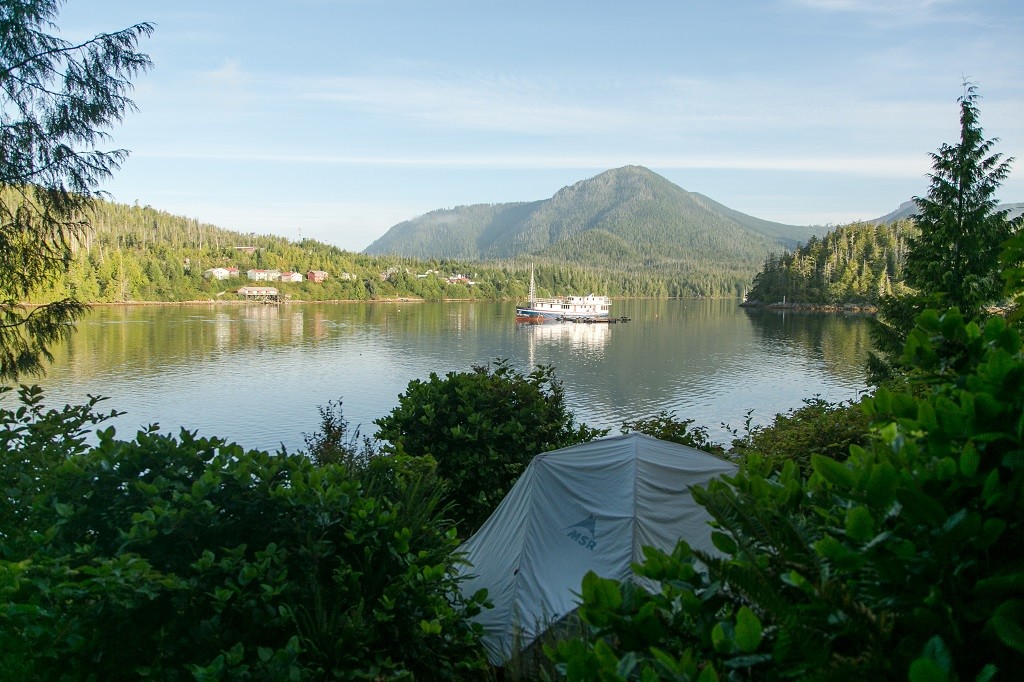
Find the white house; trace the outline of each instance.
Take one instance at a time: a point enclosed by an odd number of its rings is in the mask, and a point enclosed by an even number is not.
[[[302,273],[296,272],[285,271],[280,274],[280,281],[285,282],[301,282],[304,280]]]
[[[249,269],[247,272],[248,279],[254,281],[279,281],[281,278],[281,271],[277,270]]]
[[[209,268],[203,272],[203,276],[208,279],[222,280],[227,279],[231,276],[230,270],[227,268],[221,267]]]

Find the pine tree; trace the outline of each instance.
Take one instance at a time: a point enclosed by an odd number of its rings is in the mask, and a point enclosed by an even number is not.
[[[998,257],[1004,243],[1011,235],[1011,224],[1004,211],[997,211],[994,194],[1009,172],[1012,159],[1003,160],[1001,154],[991,152],[997,138],[985,140],[979,121],[977,86],[965,82],[963,95],[959,98],[961,130],[959,143],[952,145],[944,144],[932,155],[933,170],[927,196],[914,198],[919,208],[916,220],[921,235],[911,240],[906,266],[906,281],[926,298],[931,297],[944,307],[957,307],[966,317],[974,317],[985,305],[998,300],[1002,286],[999,274]]]
[[[0,379],[17,379],[18,375],[42,372],[42,360],[49,357],[48,347],[68,335],[86,307],[72,296],[32,309],[22,305],[34,292],[61,277],[72,259],[72,248],[85,233],[84,212],[98,195],[98,184],[110,177],[127,155],[125,150],[104,151],[99,148],[111,127],[135,106],[127,96],[131,88],[131,78],[152,65],[147,55],[135,51],[140,38],[153,32],[147,22],[73,43],[48,33],[62,0],[4,0],[0,5]]]
[[[959,98],[961,130],[959,143],[952,145],[944,144],[932,155],[931,185],[926,197],[913,197],[920,210],[914,218],[921,234],[909,238],[904,273],[905,282],[917,292],[886,297],[881,301],[879,313],[870,328],[874,348],[868,360],[868,382],[877,385],[893,377],[904,344],[919,314],[926,308],[944,309],[957,308],[968,319],[978,316],[986,305],[997,301],[1002,291],[999,254],[1013,232],[1005,211],[996,210],[995,192],[1008,174],[1013,160],[991,152],[997,138],[985,139],[979,121],[977,86],[965,81],[963,95]]]

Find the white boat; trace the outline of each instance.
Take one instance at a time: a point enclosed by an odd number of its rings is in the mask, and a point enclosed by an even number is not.
[[[533,268],[531,266],[531,275],[528,305],[518,306],[516,310],[516,319],[522,321],[541,321],[553,319],[579,320],[584,319],[608,320],[610,312],[610,299],[605,296],[598,296],[591,294],[584,296],[568,296],[549,298],[538,298],[536,294]]]

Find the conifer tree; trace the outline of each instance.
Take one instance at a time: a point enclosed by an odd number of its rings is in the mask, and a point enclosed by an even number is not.
[[[17,379],[18,375],[40,373],[50,345],[71,333],[71,324],[82,315],[86,307],[72,296],[32,309],[22,305],[34,291],[55,281],[67,268],[75,246],[86,230],[83,212],[99,194],[98,185],[115,171],[128,153],[124,150],[100,150],[109,128],[135,107],[127,95],[131,88],[131,78],[152,65],[147,55],[136,51],[139,39],[152,33],[152,25],[144,22],[112,33],[102,33],[77,43],[50,34],[57,29],[53,21],[63,0],[3,0],[0,4],[0,379]]]
[[[944,307],[957,307],[966,317],[973,317],[986,305],[998,300],[1002,286],[999,274],[999,253],[1012,231],[1005,211],[998,211],[995,192],[1008,174],[1013,160],[991,151],[998,138],[985,139],[979,121],[978,96],[975,84],[965,83],[963,95],[959,98],[961,131],[959,143],[943,144],[936,153],[931,153],[933,170],[927,196],[914,198],[919,208],[916,220],[921,235],[911,239],[906,268],[906,282],[925,296],[935,295]]]
[[[917,292],[882,298],[878,317],[872,322],[871,333],[874,349],[868,360],[868,381],[877,385],[894,376],[894,365],[918,315],[926,308],[944,309],[957,308],[968,319],[978,316],[987,305],[998,301],[1003,285],[1000,275],[999,255],[1012,233],[1012,224],[1005,211],[996,210],[995,192],[1008,174],[1013,160],[991,151],[998,138],[985,139],[979,121],[977,88],[973,83],[964,82],[964,94],[959,98],[961,131],[957,144],[944,144],[932,155],[931,184],[925,197],[913,197],[920,210],[913,218],[921,234],[910,238],[904,271],[905,281]]]

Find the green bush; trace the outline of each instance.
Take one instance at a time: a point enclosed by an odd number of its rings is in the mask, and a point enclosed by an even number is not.
[[[305,456],[250,451],[216,438],[199,438],[184,429],[177,438],[143,430],[133,441],[115,441],[113,429],[97,431],[98,444],[91,448],[82,440],[87,427],[97,421],[93,406],[46,411],[39,392],[23,389],[20,407],[0,410],[3,442],[0,587],[0,667],[10,679],[353,679],[476,679],[487,670],[477,642],[478,632],[466,619],[480,608],[476,601],[450,601],[458,592],[453,566],[458,540],[445,515],[430,467],[406,467],[402,460],[381,458],[361,469],[332,464],[318,466]]]
[[[417,457],[431,455],[437,464],[437,473],[449,484],[447,500],[452,503],[460,531],[465,537],[475,532],[494,510],[534,456],[540,453],[591,440],[608,432],[575,424],[573,413],[566,407],[562,388],[551,367],[540,366],[528,375],[521,374],[499,359],[493,370],[488,366],[476,366],[469,372],[449,372],[443,378],[432,372],[427,381],[413,380],[399,399],[399,404],[389,415],[377,420],[378,438],[391,442],[391,451]]]
[[[682,541],[672,555],[648,549],[636,573],[662,586],[657,594],[591,575],[584,579],[580,615],[593,637],[565,642],[550,651],[569,679],[703,680],[730,679],[909,679],[913,681],[1010,679],[1024,667],[1024,359],[1020,337],[1000,319],[989,320],[983,329],[965,322],[954,309],[941,317],[932,310],[922,315],[906,346],[904,361],[913,368],[913,391],[880,390],[863,404],[873,423],[871,442],[854,448],[846,462],[815,454],[808,477],[791,460],[778,469],[754,453],[736,474],[694,491],[694,496],[710,511],[718,528],[712,535],[721,557],[693,551]]]
[[[624,422],[619,430],[624,434],[634,431],[660,439],[685,445],[721,456],[725,455],[725,448],[711,440],[707,428],[702,426],[693,427],[694,419],[678,419],[673,411],[663,411],[651,417]]]
[[[811,472],[811,455],[818,454],[843,462],[849,457],[851,445],[864,445],[868,440],[870,420],[858,403],[831,403],[818,397],[803,400],[804,406],[776,415],[770,425],[749,429],[745,437],[734,440],[733,447],[734,455],[747,456],[755,453],[776,467],[780,467],[787,461],[794,461],[803,472]]]
[[[357,469],[366,465],[379,454],[379,449],[372,439],[362,436],[358,427],[352,430],[344,417],[342,400],[328,401],[327,405],[318,407],[321,419],[320,428],[312,434],[304,434],[305,453],[318,465],[341,464]]]

